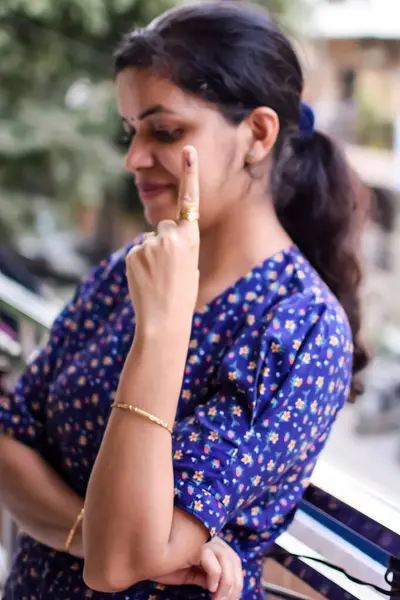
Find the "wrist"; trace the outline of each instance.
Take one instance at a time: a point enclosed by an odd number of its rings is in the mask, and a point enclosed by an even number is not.
[[[180,384],[186,362],[190,338],[190,332],[179,330],[171,331],[167,328],[160,327],[153,329],[140,329],[136,331],[134,339],[126,360],[124,369],[135,373],[135,381],[139,376],[138,369],[141,375],[150,368],[153,373],[164,374],[169,373],[171,378],[178,377]]]
[[[143,351],[150,349],[159,351],[164,348],[168,350],[172,346],[187,349],[189,344],[191,333],[191,324],[184,326],[181,324],[177,325],[170,322],[166,319],[161,322],[145,323],[136,322],[134,344]]]
[[[181,330],[170,332],[168,328],[161,326],[156,328],[140,328],[135,333],[135,337],[126,359],[119,382],[116,398],[118,402],[135,406],[157,417],[172,426],[174,422],[186,363],[190,336],[190,331],[185,333]]]
[[[78,544],[80,548],[82,544],[78,542],[78,535],[81,539],[82,533],[82,522],[84,514],[84,508],[81,508],[70,528],[64,545],[64,548],[67,553],[75,554],[72,549]]]
[[[83,539],[82,524],[80,524],[80,525],[76,531],[74,536],[70,547],[69,554],[70,554],[75,557],[80,559],[84,558],[83,547]]]

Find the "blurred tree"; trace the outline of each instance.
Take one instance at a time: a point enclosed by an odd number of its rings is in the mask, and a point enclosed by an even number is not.
[[[2,59],[0,66],[0,207],[3,218],[14,221],[18,204],[23,213],[35,197],[67,201],[58,206],[70,206],[76,203],[90,204],[102,202],[105,190],[110,189],[117,180],[121,171],[120,153],[114,142],[117,123],[114,105],[111,72],[111,53],[121,33],[135,23],[145,22],[172,3],[167,0],[51,0],[2,0],[0,7],[0,48]]]
[[[111,54],[121,34],[134,24],[144,23],[180,0],[0,0],[0,50],[2,58],[0,66],[0,212],[4,220],[20,228],[29,222],[30,215],[27,207],[35,206],[35,199],[54,201],[59,210],[70,211],[74,205],[96,205],[123,201],[124,209],[137,209],[134,188],[121,175],[121,154],[116,141],[117,122],[111,68]],[[281,15],[293,4],[292,0],[264,0],[260,3]]]

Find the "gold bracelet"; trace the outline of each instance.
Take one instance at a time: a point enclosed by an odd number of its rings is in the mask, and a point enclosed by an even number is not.
[[[132,405],[114,401],[111,406],[111,408],[119,408],[128,410],[137,414],[147,419],[165,429],[171,434],[173,433],[172,427],[169,426],[166,422],[151,414],[139,408]]]
[[[65,543],[64,548],[67,553],[69,553],[73,539],[74,536],[79,525],[83,518],[84,514],[84,508],[82,508],[69,532]]]

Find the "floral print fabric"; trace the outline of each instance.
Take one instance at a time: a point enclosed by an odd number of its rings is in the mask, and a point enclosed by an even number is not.
[[[261,578],[263,554],[290,523],[336,417],[349,393],[353,352],[350,328],[342,308],[295,245],[269,258],[194,315],[191,338],[173,435],[173,453],[176,505],[200,519],[214,536],[219,534],[241,555],[245,576],[243,599],[262,599]],[[75,491],[84,496],[91,470],[100,445],[123,364],[134,335],[134,314],[128,293],[124,259],[129,248],[123,248],[93,271],[54,323],[48,344],[20,378],[13,396],[0,405],[0,430],[39,451]],[[5,594],[6,600],[109,598],[109,594],[94,593],[82,581],[82,562],[62,553],[56,552],[21,534]],[[208,592],[195,588],[166,587],[145,581],[127,591],[110,596],[128,600],[155,600],[161,598],[210,598]]]

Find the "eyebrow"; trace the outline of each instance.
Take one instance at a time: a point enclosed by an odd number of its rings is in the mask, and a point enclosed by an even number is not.
[[[138,116],[138,120],[142,120],[146,118],[155,114],[164,113],[175,114],[174,111],[165,108],[164,106],[160,105],[155,105],[150,107],[144,111]]]

